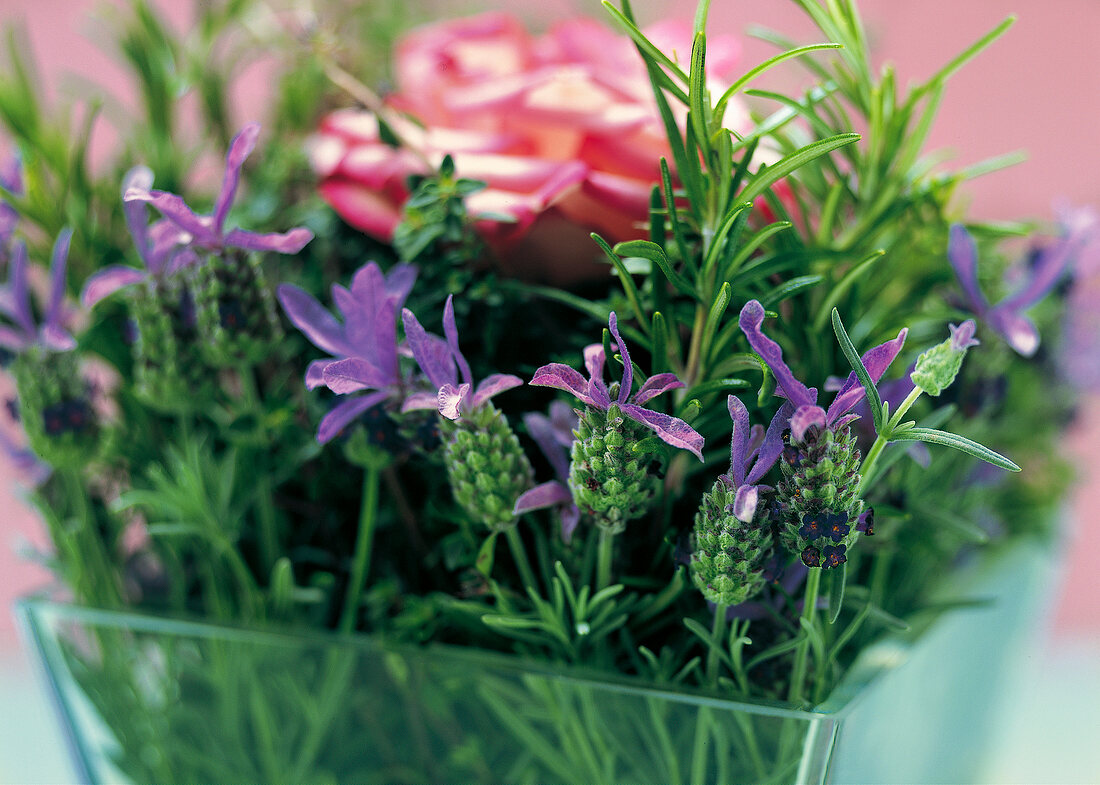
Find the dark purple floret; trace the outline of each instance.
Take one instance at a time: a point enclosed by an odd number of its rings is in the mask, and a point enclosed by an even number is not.
[[[846,547],[843,545],[828,545],[823,549],[822,558],[822,568],[834,568],[839,566],[847,561],[846,554]]]
[[[818,548],[811,546],[807,546],[800,554],[803,564],[809,567],[821,567],[821,553]]]
[[[857,521],[856,530],[867,536],[874,536],[874,511],[872,507],[869,507],[861,513]]]
[[[823,520],[826,514],[822,511],[805,513],[802,519],[802,524],[798,531],[799,536],[806,540],[813,540],[823,536],[826,532],[826,526]]]
[[[825,513],[823,516],[823,521],[825,528],[825,535],[829,537],[834,543],[839,543],[845,540],[850,532],[851,528],[848,522],[848,513],[844,511],[832,513]]]

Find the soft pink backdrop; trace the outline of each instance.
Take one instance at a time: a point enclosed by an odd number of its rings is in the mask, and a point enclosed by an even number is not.
[[[952,78],[930,144],[954,148],[962,165],[1018,149],[1029,150],[1030,160],[1014,169],[971,183],[972,214],[980,218],[1013,219],[1025,216],[1049,216],[1052,202],[1061,196],[1079,204],[1100,205],[1100,161],[1095,142],[1100,133],[1100,69],[1095,67],[1094,48],[1100,37],[1100,4],[1094,0],[1033,0],[966,2],[959,0],[863,0],[870,38],[897,66],[901,83],[928,75],[1011,12],[1020,19],[1004,38]],[[1061,631],[1100,632],[1100,582],[1096,568],[1100,555],[1100,396],[1087,400],[1069,443],[1083,476],[1073,504],[1070,556],[1057,617]],[[127,93],[123,74],[108,57],[80,34],[94,28],[88,17],[90,9],[110,5],[79,0],[0,0],[0,21],[23,20],[52,95],[66,94],[64,73],[75,71]],[[44,582],[45,574],[15,556],[18,542],[43,543],[43,536],[35,519],[17,501],[10,468],[0,460],[0,607],[7,608],[14,597]],[[713,4],[711,30],[742,30],[749,22],[767,25],[807,43],[819,39],[787,0],[735,0]],[[570,13],[602,14],[597,2],[528,1],[507,6],[543,23]],[[238,122],[262,116],[261,91],[242,90],[235,106]],[[690,17],[694,5],[658,2],[645,5],[650,18],[677,13]],[[775,51],[763,44],[746,40],[746,67]],[[0,611],[0,650],[13,641],[10,613]],[[185,24],[187,3],[162,3],[178,24]],[[110,144],[107,133],[98,144]]]

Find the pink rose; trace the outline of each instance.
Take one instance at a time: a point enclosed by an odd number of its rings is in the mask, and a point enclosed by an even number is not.
[[[345,109],[327,116],[312,143],[311,155],[323,196],[347,222],[376,238],[389,242],[407,196],[406,177],[437,165],[450,152],[459,176],[487,182],[489,187],[468,199],[470,214],[493,212],[510,215],[515,222],[480,221],[477,228],[508,273],[530,280],[559,284],[607,275],[607,266],[588,233],[597,231],[611,243],[647,235],[649,191],[659,179],[659,158],[670,154],[645,70],[630,40],[589,19],[576,19],[559,24],[543,36],[532,36],[509,14],[493,13],[413,29],[396,47],[396,92],[388,97],[387,105],[419,122],[398,121],[397,131],[419,152],[393,148],[380,141],[376,119],[368,111]],[[664,21],[645,30],[656,44],[685,64],[690,55],[691,28],[686,24]],[[734,38],[717,36],[708,41],[708,75],[729,82],[740,47]],[[744,130],[749,126],[746,110],[734,102],[725,117],[727,127]]]

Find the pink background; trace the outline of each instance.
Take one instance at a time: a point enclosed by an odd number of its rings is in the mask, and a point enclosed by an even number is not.
[[[1096,141],[1100,133],[1100,68],[1095,67],[1095,47],[1100,38],[1100,4],[1094,0],[1031,0],[968,2],[961,0],[864,0],[862,4],[871,40],[896,63],[901,83],[928,75],[1010,13],[1018,13],[1019,21],[1000,41],[952,78],[930,144],[955,149],[960,165],[1023,148],[1030,153],[1027,163],[973,182],[965,191],[972,196],[972,214],[980,218],[1011,219],[1027,216],[1049,217],[1053,200],[1063,197],[1074,203],[1100,205],[1100,159]],[[1058,607],[1056,634],[1100,634],[1100,580],[1095,566],[1100,560],[1100,396],[1088,398],[1068,443],[1083,473],[1072,503],[1069,556]],[[94,29],[88,11],[104,4],[73,0],[0,0],[0,21],[24,20],[51,96],[83,94],[64,73],[76,71],[125,95],[128,87],[119,68],[81,34]],[[7,608],[16,596],[45,582],[46,574],[16,556],[21,543],[44,544],[37,520],[20,504],[13,474],[0,456],[0,606]],[[711,15],[711,32],[738,32],[750,21],[778,29],[805,43],[819,39],[787,0],[716,2]],[[602,14],[597,2],[559,2],[518,3],[531,18],[546,22],[567,13]],[[236,121],[262,117],[259,95],[242,90]],[[674,3],[648,3],[650,18],[678,13],[690,18],[693,7]],[[754,64],[775,51],[765,45],[746,40],[745,66]],[[0,612],[0,651],[15,643],[9,612]],[[186,20],[185,3],[163,3],[177,23]],[[109,144],[109,134],[101,134],[100,147]]]

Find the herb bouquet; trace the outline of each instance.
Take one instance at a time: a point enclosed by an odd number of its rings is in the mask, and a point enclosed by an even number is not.
[[[85,154],[99,104],[87,108],[81,132],[41,102],[28,61],[15,45],[0,114],[21,157],[5,176],[0,343],[17,395],[9,408],[26,440],[5,445],[24,470],[55,549],[44,557],[72,602],[28,600],[23,612],[76,734],[77,756],[88,780],[199,781],[821,782],[848,697],[868,687],[866,661],[883,637],[907,644],[944,612],[974,599],[952,588],[977,556],[1041,550],[1068,474],[1054,447],[1074,405],[1053,343],[1094,225],[1091,214],[1065,210],[1054,229],[967,223],[951,202],[960,183],[990,167],[947,172],[922,148],[949,76],[1008,27],[1004,22],[926,82],[903,91],[888,68],[872,71],[859,15],[850,0],[795,0],[820,29],[822,42],[802,47],[769,32],[781,53],[740,76],[732,37],[706,35],[706,1],[693,24],[639,27],[628,4],[606,8],[611,25],[572,19],[537,37],[500,13],[421,26],[400,37],[389,91],[375,91],[390,66],[378,54],[406,22],[379,8],[285,13],[251,1],[204,4],[194,34],[181,40],[143,0],[115,19],[119,49],[140,85],[141,115],[122,121],[117,166],[93,175]],[[264,127],[229,122],[235,69],[257,50],[286,55]],[[815,78],[805,93],[786,95],[749,88],[764,71],[802,66]],[[187,180],[194,158],[224,156],[224,174],[213,200]],[[189,90],[199,97],[201,138],[184,144],[175,97]]]

